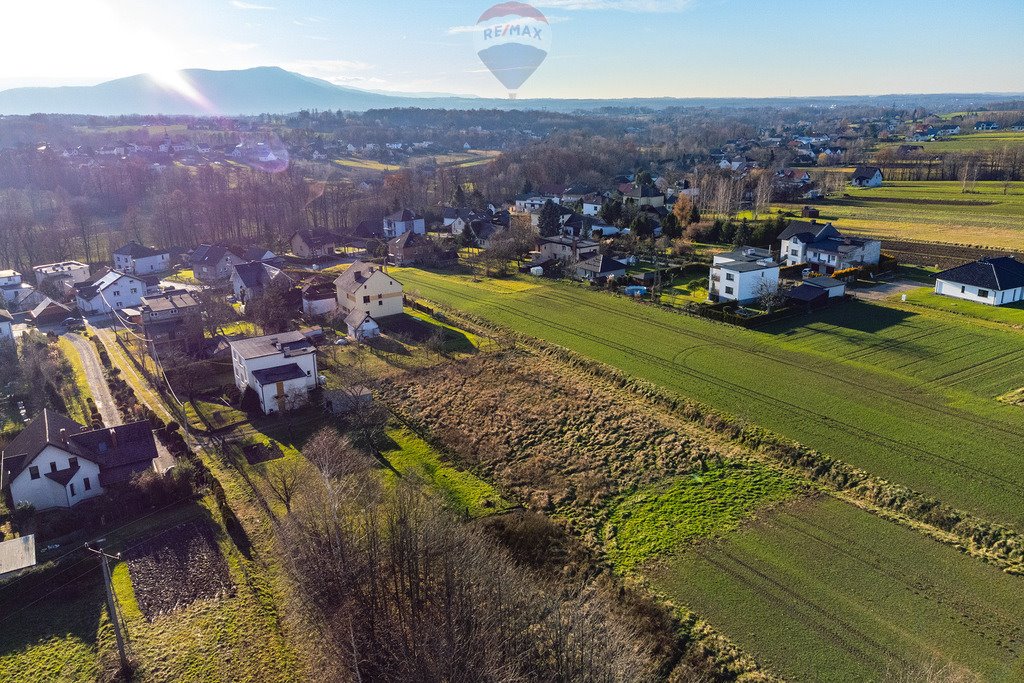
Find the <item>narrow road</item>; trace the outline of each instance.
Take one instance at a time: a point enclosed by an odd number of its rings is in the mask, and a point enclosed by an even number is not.
[[[103,368],[93,343],[80,335],[69,332],[66,337],[76,349],[82,361],[89,386],[94,400],[105,425],[109,427],[121,424],[122,419],[111,394],[103,372]]]

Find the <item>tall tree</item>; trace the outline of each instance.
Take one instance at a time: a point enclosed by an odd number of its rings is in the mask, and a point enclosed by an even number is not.
[[[560,212],[557,206],[553,201],[549,199],[545,203],[542,208],[539,218],[539,231],[541,236],[546,237],[551,237],[557,235],[561,230]]]

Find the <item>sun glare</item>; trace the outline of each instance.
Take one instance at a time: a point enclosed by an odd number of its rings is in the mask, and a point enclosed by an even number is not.
[[[211,112],[212,106],[208,99],[190,82],[182,72],[178,70],[169,69],[150,72],[150,76],[157,85],[178,94],[206,110]]]

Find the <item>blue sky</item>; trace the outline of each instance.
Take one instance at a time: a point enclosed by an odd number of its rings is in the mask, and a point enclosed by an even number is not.
[[[739,96],[784,96],[971,91],[1024,92],[1024,0],[859,0],[544,0],[533,3],[549,17],[553,39],[548,59],[520,91],[520,97]],[[478,60],[468,28],[493,2],[386,0],[2,0],[6,39],[0,42],[0,88],[34,84],[91,83],[136,73],[195,67],[222,69],[276,65],[358,88],[503,96],[505,90]]]

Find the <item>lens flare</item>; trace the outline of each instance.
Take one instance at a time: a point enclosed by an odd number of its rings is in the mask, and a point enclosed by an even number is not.
[[[212,113],[214,108],[207,98],[191,83],[180,70],[160,70],[149,74],[154,83],[160,87],[173,92],[190,101],[204,110]]]

